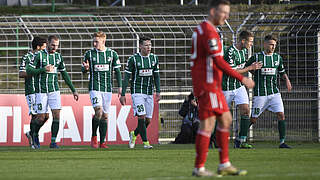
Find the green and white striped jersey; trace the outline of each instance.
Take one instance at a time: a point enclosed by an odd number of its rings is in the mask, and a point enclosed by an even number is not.
[[[251,65],[252,63],[257,62],[261,62],[262,64],[262,68],[258,70],[254,71],[254,80],[255,84],[254,91],[254,96],[265,96],[278,93],[279,91],[277,81],[277,76],[278,74],[282,75],[285,73],[285,69],[283,63],[282,57],[279,54],[275,53],[271,54],[273,55],[266,55],[263,51],[258,53],[257,53],[252,56],[245,65],[246,67]]]
[[[39,74],[34,76],[35,80],[35,92],[38,93],[48,93],[56,91],[59,91],[58,78],[58,72],[66,71],[65,65],[62,57],[60,53],[57,52],[49,54],[46,49],[45,50],[39,51],[35,54],[35,56],[33,60],[30,64],[30,66],[37,69],[41,68],[45,68],[46,66],[50,64],[54,66],[54,71],[52,72],[47,72]]]
[[[228,47],[224,53],[224,58],[230,65],[232,69],[243,69],[246,62],[247,53],[247,49],[239,50],[233,45],[229,47]],[[241,82],[236,79],[225,74],[223,74],[222,85],[222,90],[225,91],[229,91],[237,89],[241,87],[242,86]]]
[[[112,92],[112,73],[114,69],[119,68],[121,67],[119,58],[117,52],[107,47],[105,51],[100,51],[94,48],[92,49],[87,51],[84,56],[84,62],[88,61],[89,63],[89,70],[90,74],[89,81],[89,91],[94,90],[104,92]]]
[[[155,54],[151,53],[147,56],[143,56],[139,53],[136,53],[128,59],[125,70],[125,73],[131,74],[131,86],[130,91],[131,89],[131,94],[138,93],[146,94],[148,95],[152,95],[153,93],[154,77],[154,73],[159,73],[159,63],[158,58]]]
[[[26,66],[29,65],[32,60],[34,56],[33,52],[30,51],[21,58],[19,69],[20,72],[26,72]],[[29,76],[25,78],[25,95],[34,94],[35,92],[35,83],[34,78],[33,76]]]

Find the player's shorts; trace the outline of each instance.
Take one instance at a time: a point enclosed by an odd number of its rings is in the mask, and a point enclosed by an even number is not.
[[[135,116],[139,116],[146,115],[146,117],[151,119],[153,114],[153,110],[154,104],[153,95],[149,95],[137,93],[133,94],[131,94],[133,105],[134,114]]]
[[[36,93],[36,113],[40,114],[47,113],[49,109],[48,110],[49,106],[51,110],[54,110],[61,109],[61,100],[60,91],[53,91],[55,92],[45,93]]]
[[[277,113],[278,112],[284,112],[284,108],[282,99],[280,93],[276,93],[278,94],[274,94],[266,96],[254,96],[253,98],[252,107],[252,111],[251,116],[255,118],[260,116],[262,112],[263,112],[266,110]]]
[[[28,105],[29,111],[28,110],[29,115],[36,115],[36,111],[35,107],[36,109],[35,105],[36,103],[35,98],[35,94],[28,94],[30,95],[26,95],[26,100]]]
[[[243,86],[242,86],[239,88],[234,90],[228,91],[223,91],[224,96],[225,96],[226,101],[229,107],[231,106],[231,102],[234,101],[235,103],[235,105],[244,104],[249,104],[249,101],[247,92],[245,87]]]
[[[205,92],[198,97],[199,111],[199,118],[200,120],[204,120],[210,117],[215,116],[219,116],[223,114],[224,113],[229,111],[229,109],[222,91],[218,91],[216,92]]]
[[[102,107],[104,113],[109,113],[111,104],[112,97],[112,93],[111,92],[107,92],[95,91],[93,90],[89,92],[90,96],[90,100],[94,108],[98,106]]]

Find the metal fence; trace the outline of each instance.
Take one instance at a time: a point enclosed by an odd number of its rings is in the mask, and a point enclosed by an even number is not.
[[[107,46],[117,51],[121,60],[122,70],[128,58],[137,51],[138,38],[143,35],[147,35],[152,38],[153,52],[159,56],[161,74],[161,88],[164,96],[160,104],[160,110],[161,116],[164,120],[160,132],[160,137],[171,138],[175,137],[180,130],[181,120],[177,113],[181,104],[192,88],[189,66],[189,57],[192,31],[196,25],[205,19],[207,15],[58,15],[53,16],[39,15],[0,17],[0,93],[23,93],[24,81],[18,78],[17,67],[20,57],[28,51],[33,36],[46,36],[54,34],[60,37],[61,44],[60,49],[73,82],[80,92],[87,92],[88,77],[83,75],[80,70],[83,53],[92,47],[92,33],[100,30],[107,33]],[[284,102],[288,128],[287,132],[289,140],[304,140],[313,141],[318,140],[320,130],[318,116],[318,85],[318,63],[319,41],[317,40],[320,20],[318,13],[233,13],[228,21],[230,26],[225,25],[220,27],[225,45],[231,45],[238,32],[245,29],[254,32],[255,36],[253,52],[262,50],[263,37],[267,34],[272,33],[278,36],[279,40],[277,51],[282,55],[288,74],[293,86],[293,92],[287,92],[282,81],[280,85]],[[264,113],[253,130],[253,138],[257,140],[276,140],[278,135],[275,115]],[[60,79],[60,87],[67,87]]]

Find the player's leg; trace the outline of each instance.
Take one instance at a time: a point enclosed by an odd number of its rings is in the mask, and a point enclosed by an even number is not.
[[[33,141],[32,136],[34,133],[35,121],[36,115],[35,117],[36,113],[34,108],[35,102],[35,94],[28,94],[30,95],[26,95],[26,100],[28,105],[29,111],[29,115],[31,116],[30,125],[30,131],[26,132],[26,134],[24,135],[26,135],[29,142],[29,146],[33,149],[35,149],[34,144],[33,146]]]
[[[239,135],[237,135],[237,137],[235,141],[235,148],[252,148],[252,145],[250,145],[246,143],[247,132],[250,123],[249,112],[250,112],[249,107],[249,99],[247,93],[247,92],[244,86],[241,87],[235,90],[235,95],[234,99],[236,107],[238,107],[240,111],[240,128]],[[237,119],[239,118],[237,117],[236,117]]]
[[[51,109],[52,113],[53,119],[51,127],[51,139],[50,148],[59,148],[59,147],[56,143],[57,133],[58,135],[59,130],[60,116],[61,104],[61,100],[60,91],[56,91],[54,92],[48,93],[48,104]]]
[[[228,149],[229,151],[229,129],[232,122],[232,117],[230,111],[227,111],[218,116],[217,117],[218,124],[216,138],[217,138],[217,142],[220,149],[219,154],[220,163],[218,169],[218,174],[221,175],[238,175],[242,176],[247,174],[247,171],[243,170],[239,170],[233,166],[231,164],[229,158]]]
[[[146,126],[145,119],[146,115],[145,104],[145,100],[143,96],[143,94],[133,94],[131,95],[132,99],[134,115],[138,117],[138,122],[137,126],[135,130],[130,132],[129,148],[133,148],[135,147],[135,143],[136,137],[140,134],[142,141],[147,141],[146,132]]]
[[[268,109],[269,110],[276,113],[277,114],[278,122],[278,128],[279,134],[280,144],[279,148],[292,148],[285,143],[286,129],[286,123],[285,119],[283,102],[281,97],[280,93],[278,93],[271,96],[270,105]]]
[[[113,94],[109,92],[100,93],[102,94],[102,100],[103,114],[101,119],[100,120],[99,126],[100,138],[100,148],[108,148],[105,141],[107,131],[108,115],[110,110],[112,95]]]
[[[213,173],[205,169],[205,165],[207,157],[210,140],[210,137],[216,121],[216,114],[214,111],[214,105],[218,105],[216,93],[206,92],[201,95],[202,96],[196,97],[198,98],[199,110],[199,118],[200,122],[195,142],[196,153],[195,162],[195,166],[192,173],[193,176],[213,176]],[[216,97],[211,98],[211,95]]]
[[[210,140],[211,133],[213,128],[214,128],[216,120],[216,116],[214,116],[211,112],[210,116],[201,121],[201,118],[207,117],[203,114],[206,112],[202,112],[200,108],[199,116],[200,120],[199,128],[196,137],[195,144],[196,152],[195,165],[194,169],[192,173],[193,176],[213,176],[213,173],[205,169],[205,165],[207,157]]]
[[[154,105],[153,95],[143,95],[145,100],[145,111],[146,109],[145,124],[146,127],[145,131],[145,135],[147,138],[147,128],[151,121],[153,115],[153,111]],[[149,149],[153,148],[150,144],[148,140],[145,142],[144,143],[144,147],[145,149]]]
[[[248,104],[239,104],[238,106],[240,110],[241,117],[240,122],[240,130],[239,134],[240,148],[252,148],[254,147],[246,142],[247,138],[248,131],[250,123],[249,112],[250,112]]]
[[[39,133],[40,128],[41,128],[43,123],[45,119],[45,112],[47,112],[48,104],[48,95],[45,93],[36,93],[35,98],[35,107],[34,105],[37,114],[35,116],[34,124],[33,129],[33,133],[32,138],[33,136],[33,142],[35,146],[35,148],[40,148],[40,144],[38,135]]]
[[[91,91],[89,92],[90,98],[90,100],[95,112],[94,116],[92,118],[92,129],[91,146],[93,148],[98,148],[97,134],[97,130],[99,126],[100,122],[100,120],[103,116],[102,101],[102,97],[101,92],[97,91]]]

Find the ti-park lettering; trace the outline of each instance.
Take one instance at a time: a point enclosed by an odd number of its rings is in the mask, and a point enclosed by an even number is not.
[[[83,106],[82,117],[83,122],[82,129],[79,129],[73,110],[71,106],[63,106],[60,115],[60,125],[59,132],[57,138],[57,142],[59,142],[64,138],[71,138],[72,142],[90,142],[91,137],[92,123],[91,123],[94,112],[93,108],[90,106]],[[0,143],[5,143],[11,140],[8,140],[8,131],[12,132],[12,142],[17,143],[21,142],[22,136],[25,134],[22,134],[21,128],[23,128],[23,133],[29,132],[30,128],[29,122],[30,117],[28,116],[22,117],[29,119],[24,123],[28,123],[23,125],[22,121],[21,106],[0,106]],[[117,128],[122,141],[129,141],[129,133],[128,128],[126,124],[127,118],[129,114],[131,106],[122,106],[117,116],[116,110],[116,106],[111,106],[110,109],[108,124],[108,131],[107,141],[117,141]],[[39,138],[40,142],[44,141],[44,133],[50,133],[51,130],[52,116],[50,112],[50,118],[41,129],[39,133]],[[8,118],[11,117],[12,121],[12,131],[8,129]],[[81,140],[80,131],[82,131],[82,138]]]

